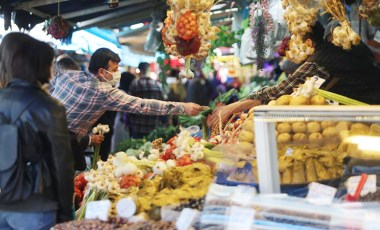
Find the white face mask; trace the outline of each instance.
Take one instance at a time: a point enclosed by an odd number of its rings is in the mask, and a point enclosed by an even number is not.
[[[108,73],[112,75],[112,80],[107,80],[107,79],[103,77],[104,80],[112,85],[113,87],[117,85],[119,82],[121,78],[121,72],[119,71],[112,73],[106,70],[104,70]]]

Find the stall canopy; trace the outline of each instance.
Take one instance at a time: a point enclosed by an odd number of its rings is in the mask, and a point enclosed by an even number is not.
[[[165,16],[166,8],[166,0],[0,0],[0,13],[4,18],[4,29],[7,30],[11,27],[11,19],[14,19],[14,23],[21,29],[30,30],[36,25],[58,15],[62,16],[66,20],[67,20],[73,31],[90,29],[95,27],[113,32],[117,38],[117,42],[128,44],[136,43],[133,48],[141,50],[142,45],[140,41],[145,41],[147,32],[151,28],[149,25],[155,17],[161,22]],[[213,23],[219,25],[231,23],[232,13],[232,9],[236,6],[236,2],[245,2],[243,1],[218,1],[218,4],[214,6],[212,18]],[[141,24],[145,25],[137,32],[131,30],[131,26]],[[110,36],[96,29],[98,35]],[[111,7],[111,3],[116,4],[118,7]]]

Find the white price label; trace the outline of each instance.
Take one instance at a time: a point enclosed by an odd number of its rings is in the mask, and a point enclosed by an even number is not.
[[[285,155],[287,156],[291,156],[293,153],[295,151],[291,148],[287,148]]]
[[[109,212],[111,207],[111,203],[110,200],[103,200],[99,201],[95,201],[91,202],[88,203],[86,208],[85,219],[98,219],[103,221],[107,221],[108,219]]]
[[[252,197],[256,195],[256,189],[253,187],[242,185],[238,185],[235,189],[233,194],[232,197],[232,201],[236,203],[244,205],[245,204],[247,204],[251,201]]]
[[[199,214],[199,211],[194,209],[186,208],[184,209],[183,209],[177,221],[176,222],[176,226],[178,230],[188,230],[195,221]]]
[[[319,89],[326,80],[322,78],[320,78],[317,76],[313,76],[314,80],[315,78],[314,88],[318,88]]]
[[[337,191],[337,189],[333,187],[314,182],[313,182],[309,184],[309,190],[306,199],[310,202],[316,204],[326,205],[331,204],[334,198]]]
[[[227,230],[237,230],[235,229],[244,230],[250,230],[255,217],[255,210],[251,208],[248,208],[236,206],[231,206],[229,210],[229,217],[227,225]]]
[[[362,192],[361,190],[360,196],[364,196],[368,194],[368,193],[372,193],[376,192],[377,187],[376,184],[376,175],[368,175],[366,182],[363,187]],[[346,186],[349,194],[353,196],[354,195],[358,185],[361,178],[361,176],[353,176],[348,179],[346,183]]]

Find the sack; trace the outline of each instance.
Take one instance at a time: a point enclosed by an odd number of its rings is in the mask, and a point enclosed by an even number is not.
[[[2,102],[2,107],[0,113],[0,188],[0,203],[10,203],[27,199],[36,189],[39,189],[35,182],[39,173],[39,169],[40,163],[25,162],[22,152],[23,152],[20,135],[19,134],[19,128],[15,123],[21,115],[31,104],[34,98],[33,96],[21,107],[6,105]],[[10,110],[10,117],[6,117],[4,114],[5,109]]]

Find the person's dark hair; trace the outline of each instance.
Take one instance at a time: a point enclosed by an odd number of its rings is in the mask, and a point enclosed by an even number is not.
[[[149,68],[150,68],[150,64],[146,62],[141,62],[140,64],[139,62],[138,69],[139,69],[141,74],[146,74]]]
[[[11,63],[14,56],[14,51],[18,49],[23,43],[28,41],[31,40],[31,37],[25,34],[21,33],[10,33],[4,37],[0,45],[0,88],[5,87],[8,82],[12,79],[12,76],[10,68]]]
[[[119,89],[124,90],[122,91],[128,92],[130,86],[133,81],[136,77],[132,73],[128,72],[123,72],[121,75],[119,86]]]
[[[97,73],[100,68],[106,69],[107,71],[109,61],[115,62],[119,63],[121,60],[119,56],[108,48],[98,48],[91,57],[89,65],[89,71],[94,74],[98,74]]]
[[[54,57],[54,50],[49,44],[37,40],[26,34],[16,32],[14,33],[10,33],[5,36],[0,46],[0,72],[1,84],[5,85],[14,78],[20,79],[32,82],[40,82],[41,84],[48,83],[51,77],[51,68]]]
[[[65,71],[70,70],[77,70],[77,71],[81,70],[80,66],[74,59],[69,56],[63,56],[65,57],[58,58],[54,65],[54,76],[56,76],[64,73]]]
[[[316,46],[321,45],[324,41],[323,37],[324,35],[325,30],[322,25],[318,22],[317,21],[315,25],[311,27],[312,31],[308,33],[305,34],[303,38],[304,41],[308,39],[311,39],[315,47]]]

